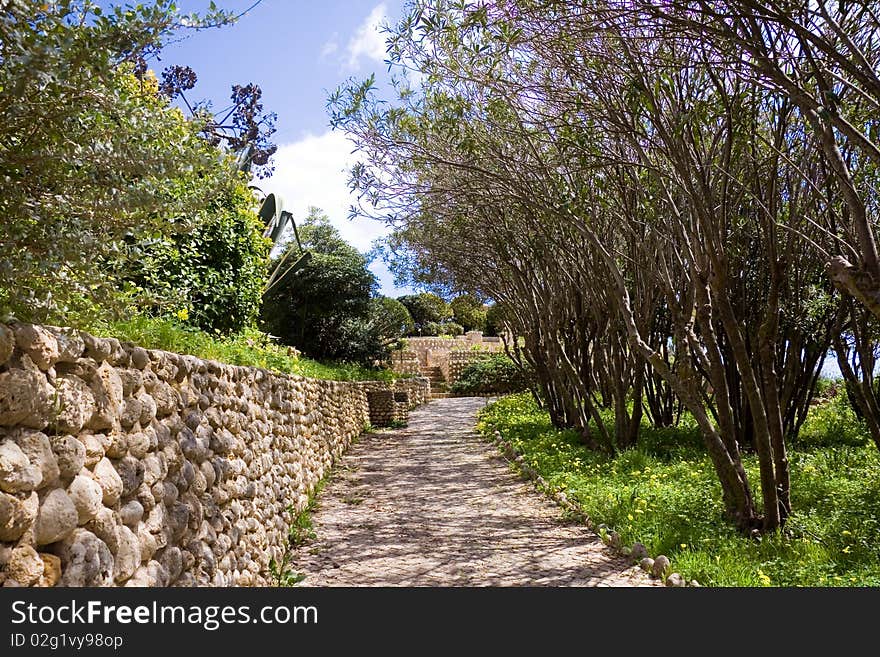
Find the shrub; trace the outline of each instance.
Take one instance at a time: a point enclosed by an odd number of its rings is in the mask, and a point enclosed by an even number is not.
[[[435,322],[431,321],[433,322],[428,322],[422,326],[422,334],[428,336],[438,336],[442,335],[442,326],[439,322]]]
[[[491,354],[480,358],[469,364],[462,372],[461,376],[451,387],[452,392],[459,394],[482,394],[493,393],[502,394],[523,391],[530,387],[532,380],[531,373],[522,369],[507,356],[500,354]]]
[[[262,225],[253,209],[254,197],[243,180],[238,185],[224,191],[193,217],[194,226],[191,231],[164,236],[138,244],[132,250],[140,254],[133,266],[136,272],[127,279],[143,290],[144,297],[164,300],[174,304],[179,313],[187,318],[187,323],[206,331],[227,335],[238,332],[254,324],[259,310],[269,254],[269,241],[262,236]]]
[[[440,335],[452,336],[456,336],[464,334],[464,329],[461,325],[454,322],[448,322],[440,325]]]
[[[407,307],[415,324],[415,333],[419,335],[440,335],[438,331],[428,328],[437,325],[452,316],[452,311],[448,304],[440,297],[431,293],[420,293],[420,294],[400,296],[397,300]]]

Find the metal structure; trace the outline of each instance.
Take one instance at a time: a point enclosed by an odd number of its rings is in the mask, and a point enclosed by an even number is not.
[[[288,275],[296,272],[309,263],[312,258],[312,253],[303,249],[295,222],[291,213],[283,209],[283,202],[274,193],[270,193],[264,199],[258,212],[260,218],[266,226],[263,235],[271,239],[274,247],[280,246],[280,241],[287,227],[291,226],[298,248],[298,258],[291,264],[287,264],[294,249],[287,249],[272,271],[263,292],[264,295]]]

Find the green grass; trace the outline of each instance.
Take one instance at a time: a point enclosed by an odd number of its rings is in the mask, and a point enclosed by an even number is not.
[[[620,533],[624,545],[642,541],[652,556],[662,553],[669,556],[676,571],[707,586],[880,586],[880,454],[866,439],[864,429],[839,397],[812,410],[799,439],[790,449],[793,513],[783,532],[753,540],[740,536],[723,517],[720,488],[695,426],[686,419],[679,428],[657,430],[643,425],[639,446],[615,457],[603,457],[584,448],[574,431],[557,431],[527,393],[504,398],[481,411],[479,429],[488,436],[497,429],[518,448],[528,462],[556,489],[565,491],[597,525],[603,523]],[[756,460],[750,456],[745,461],[753,487],[759,485]]]
[[[309,496],[307,504],[300,512],[293,516],[288,533],[288,543],[280,565],[273,560],[269,563],[269,571],[275,585],[282,587],[293,587],[304,579],[306,575],[295,571],[291,568],[291,550],[300,547],[306,543],[315,539],[316,535],[313,528],[312,515],[317,507],[319,495],[328,481],[328,477],[324,476],[317,484]],[[289,507],[287,512],[294,513],[293,507]]]
[[[191,355],[204,359],[218,361],[236,365],[259,367],[278,372],[295,374],[313,378],[345,381],[366,380],[391,380],[395,375],[389,370],[373,369],[350,363],[321,363],[307,358],[295,356],[285,347],[271,341],[267,335],[255,329],[248,330],[240,334],[227,337],[216,336],[185,326],[174,320],[143,317],[137,317],[125,321],[97,324],[83,329],[96,335],[130,341],[148,349],[156,349]]]

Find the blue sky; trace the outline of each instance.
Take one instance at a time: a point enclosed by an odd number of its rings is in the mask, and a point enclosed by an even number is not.
[[[231,85],[254,82],[262,88],[265,108],[278,114],[274,138],[280,149],[275,157],[275,175],[257,183],[263,191],[279,194],[297,221],[303,219],[310,205],[322,208],[349,242],[364,252],[386,231],[381,223],[366,219],[348,220],[348,208],[353,202],[347,190],[345,169],[353,162],[352,145],[342,133],[330,131],[326,109],[327,94],[352,76],[360,80],[375,72],[379,83],[388,79],[384,56],[384,38],[377,26],[384,21],[393,22],[403,14],[404,0],[264,0],[232,26],[195,33],[165,49],[159,61],[150,62],[157,73],[171,64],[187,64],[196,71],[200,82],[186,96],[191,100],[212,99],[215,110],[222,110],[228,103]],[[380,261],[370,266],[379,279],[383,295],[398,296],[411,290],[394,287],[392,277]],[[238,13],[250,7],[255,0],[217,0],[218,6]],[[182,12],[205,11],[209,0],[182,0],[177,3]]]

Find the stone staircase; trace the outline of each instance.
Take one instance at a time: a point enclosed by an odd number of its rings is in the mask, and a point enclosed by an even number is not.
[[[436,366],[432,367],[421,365],[420,370],[421,376],[429,379],[430,385],[430,398],[434,399],[451,397],[452,395],[449,391],[447,383],[443,375],[441,368]]]

